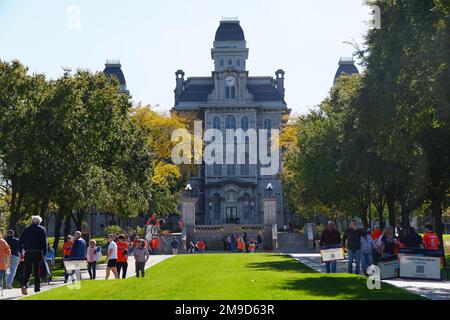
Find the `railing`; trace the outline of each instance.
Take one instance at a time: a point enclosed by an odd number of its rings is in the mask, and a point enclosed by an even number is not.
[[[264,230],[264,226],[262,225],[236,225],[235,230],[237,232],[256,233],[265,231]]]
[[[223,233],[224,231],[224,227],[222,226],[212,226],[208,225],[202,226],[199,225],[194,227],[194,232],[197,233]]]

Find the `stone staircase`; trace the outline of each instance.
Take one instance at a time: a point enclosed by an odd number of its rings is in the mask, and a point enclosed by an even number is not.
[[[311,251],[312,247],[312,241],[307,241],[307,234],[295,233],[290,233],[278,232],[278,248],[274,251],[278,252],[289,253],[294,253],[307,252]]]

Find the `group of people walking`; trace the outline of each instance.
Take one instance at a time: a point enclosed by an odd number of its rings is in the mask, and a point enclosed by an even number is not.
[[[256,240],[252,239],[253,240],[248,241],[248,237],[245,231],[242,237],[238,234],[232,234],[226,235],[223,239],[224,251],[228,252],[239,253],[247,252],[248,253],[252,253],[257,251],[262,252],[263,250],[263,239],[261,233],[258,234]]]
[[[2,289],[12,289],[14,278],[18,281],[24,295],[28,295],[28,285],[32,272],[34,276],[34,292],[40,292],[42,274],[48,274],[48,281],[51,281],[51,271],[55,265],[55,251],[48,242],[46,230],[41,224],[43,218],[33,215],[30,226],[26,227],[18,239],[13,230],[9,230],[5,238],[0,230],[0,285]],[[120,278],[125,279],[127,276],[129,256],[134,256],[136,277],[145,277],[145,266],[151,254],[158,255],[162,246],[164,251],[166,241],[155,236],[147,240],[141,239],[135,234],[130,236],[122,234],[117,235],[109,234],[107,238],[106,261],[106,273],[105,280],[109,279],[112,273],[116,279]],[[87,269],[90,280],[95,280],[97,276],[97,266],[102,258],[102,249],[94,239],[86,241],[79,230],[72,235],[67,236],[64,241],[61,252],[64,269],[64,282],[67,283],[70,277],[74,283],[76,275],[81,281],[81,273],[66,269],[66,262],[75,261],[86,261]],[[177,253],[181,243],[174,237],[170,243],[173,255]],[[201,240],[196,244],[200,251],[204,252],[206,245]]]
[[[345,232],[341,238],[339,231],[335,229],[333,222],[329,221],[327,227],[322,233],[320,239],[320,247],[324,248],[341,245],[348,250],[348,273],[353,273],[353,263],[355,263],[355,274],[360,274],[361,268],[364,274],[367,274],[367,269],[370,265],[375,264],[382,258],[386,257],[397,256],[399,248],[422,248],[430,250],[438,250],[440,245],[439,239],[433,230],[432,225],[426,225],[424,237],[420,236],[412,226],[403,234],[399,236],[396,235],[392,227],[386,227],[383,231],[377,226],[372,230],[359,228],[357,220],[352,220],[349,227]],[[326,273],[336,273],[337,265],[336,261],[325,262]]]

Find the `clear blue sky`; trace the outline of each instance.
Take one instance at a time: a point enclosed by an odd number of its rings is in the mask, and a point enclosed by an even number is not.
[[[209,76],[213,68],[210,52],[216,30],[222,17],[238,17],[244,30],[250,52],[247,68],[252,76],[274,75],[275,69],[282,68],[286,71],[286,100],[295,113],[303,113],[320,102],[327,94],[332,84],[340,56],[350,56],[354,49],[342,42],[353,39],[362,44],[371,10],[363,4],[363,0],[317,0],[313,1],[297,0],[222,0],[136,0],[130,1],[108,0],[0,0],[0,60],[18,59],[28,66],[32,72],[43,72],[53,79],[62,74],[62,67],[79,68],[102,71],[107,58],[121,60],[127,83],[135,102],[154,105],[159,104],[161,110],[168,110],[173,106],[174,72],[178,69],[183,69],[187,76]],[[66,11],[70,5],[78,5],[81,11],[81,22],[79,31],[67,27],[68,15]]]

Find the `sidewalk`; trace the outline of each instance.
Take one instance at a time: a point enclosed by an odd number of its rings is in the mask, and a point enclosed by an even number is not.
[[[8,290],[4,289],[4,296],[0,298],[0,300],[15,300],[24,297],[21,293],[21,289],[14,289]],[[68,284],[64,284],[64,277],[59,277],[61,278],[54,279],[50,284],[44,283],[41,284],[41,293],[51,289],[62,286]],[[146,269],[147,269],[169,258],[174,257],[171,255],[151,255],[146,265]],[[105,280],[106,272],[106,264],[97,266],[96,279],[97,281]],[[135,276],[135,266],[134,257],[129,257],[128,262],[127,278]],[[89,276],[87,271],[82,271],[82,280],[88,280]],[[28,296],[34,295],[34,288],[31,284],[28,289]],[[110,279],[111,280],[115,279],[113,274],[111,272]],[[71,283],[71,279],[69,277],[69,284]]]
[[[429,281],[417,280],[394,279],[390,280],[383,280],[383,282],[396,286],[396,287],[405,289],[411,292],[432,300],[450,300],[450,281]],[[318,253],[302,253],[298,254],[291,254],[289,255],[298,260],[318,272],[325,273],[325,266],[321,261],[321,255]],[[338,273],[347,273],[348,271],[347,266],[348,260],[338,261],[337,270]]]

